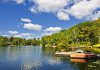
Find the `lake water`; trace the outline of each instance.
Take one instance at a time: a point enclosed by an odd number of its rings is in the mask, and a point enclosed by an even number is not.
[[[76,59],[70,59],[66,57],[58,57],[54,56],[54,53],[55,49],[51,48],[43,48],[39,46],[25,46],[21,47],[0,47],[0,70],[100,70],[100,59],[92,60]]]

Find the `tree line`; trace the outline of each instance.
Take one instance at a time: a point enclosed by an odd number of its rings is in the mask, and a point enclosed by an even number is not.
[[[60,31],[60,32],[47,36],[42,37],[42,45],[47,47],[50,46],[55,45],[59,47],[63,47],[74,46],[83,46],[81,45],[86,46],[87,46],[91,45],[92,47],[92,45],[100,43],[99,40],[100,42],[100,17],[98,20],[90,21],[83,22],[76,25],[68,29]]]
[[[40,45],[40,39],[39,38],[35,39],[37,38],[31,39],[20,38],[12,37],[7,38],[9,37],[0,36],[0,46],[20,46],[33,45]]]

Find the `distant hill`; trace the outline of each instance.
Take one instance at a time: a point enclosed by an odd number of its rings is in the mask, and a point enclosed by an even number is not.
[[[79,46],[86,45],[84,46],[88,45],[92,45],[97,44],[100,42],[100,17],[98,20],[90,21],[83,22],[76,25],[68,29],[60,31],[61,32],[53,34],[50,36],[46,36],[42,37],[42,42],[43,46],[47,46],[48,47],[49,46],[56,45],[60,47],[73,46]]]

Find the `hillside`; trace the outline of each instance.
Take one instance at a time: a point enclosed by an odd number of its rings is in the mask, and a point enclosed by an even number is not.
[[[63,30],[58,33],[53,34],[50,36],[46,36],[42,37],[42,45],[47,47],[50,46],[55,45],[60,47],[75,46],[84,46],[82,45],[87,46],[97,44],[100,42],[100,19],[93,21],[88,21],[81,23],[78,24],[66,30]]]

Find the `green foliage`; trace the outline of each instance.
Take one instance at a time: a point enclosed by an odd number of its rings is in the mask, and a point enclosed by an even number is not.
[[[0,46],[20,46],[33,45],[40,45],[40,39],[38,38],[37,40],[36,38],[32,39],[27,39],[23,38],[25,39],[20,38],[16,38],[12,37],[8,38],[6,37],[0,36]]]
[[[46,36],[42,37],[42,44],[44,45],[48,45],[46,44],[50,45],[54,45],[54,44],[60,47],[64,46],[65,47],[70,46],[74,45],[72,46],[85,45],[93,45],[99,43],[100,37],[100,19],[93,21],[89,21],[81,23],[78,24],[66,30],[63,30],[58,33],[53,34],[50,36]]]

